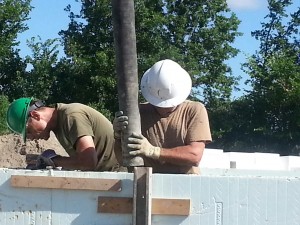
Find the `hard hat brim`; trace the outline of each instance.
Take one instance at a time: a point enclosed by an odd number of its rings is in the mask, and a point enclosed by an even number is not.
[[[26,134],[26,126],[28,118],[28,113],[30,106],[30,105],[29,103],[26,109],[26,112],[24,120],[24,127],[22,133],[22,135],[24,143],[26,142],[27,135]],[[30,100],[30,102],[34,99],[31,97]]]
[[[148,88],[144,85],[143,86],[144,81],[143,80],[145,79],[142,79],[141,84],[141,91],[144,97],[147,101],[153,105],[164,108],[173,107],[178,105],[185,101],[189,95],[191,91],[191,84],[189,85],[183,85],[183,86],[179,94],[173,98],[165,100],[154,96],[150,93]],[[142,77],[145,78],[146,80],[146,77]]]

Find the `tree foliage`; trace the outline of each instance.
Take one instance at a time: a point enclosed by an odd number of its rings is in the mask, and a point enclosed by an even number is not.
[[[244,66],[245,70],[251,78],[247,81],[253,88],[242,100],[235,102],[236,107],[242,102],[243,107],[238,107],[238,111],[242,116],[241,120],[238,120],[239,126],[233,122],[233,129],[228,132],[224,138],[228,144],[231,142],[231,150],[235,148],[235,143],[241,143],[237,146],[243,146],[243,149],[250,149],[260,151],[278,152],[282,154],[298,154],[298,148],[300,137],[300,107],[299,103],[300,99],[300,65],[298,59],[300,52],[300,37],[299,33],[300,17],[300,8],[295,12],[288,14],[286,9],[294,2],[290,0],[269,0],[269,13],[265,18],[268,22],[263,22],[261,30],[257,30],[251,33],[256,39],[260,41],[260,47],[256,54],[249,58],[248,62]]]
[[[236,55],[238,51],[230,45],[238,34],[237,29],[239,22],[235,15],[230,13],[225,0],[211,1],[158,1],[150,0],[146,1],[136,0],[135,7],[138,61],[138,67],[140,76],[155,62],[164,58],[170,58],[178,62],[192,74],[195,96],[201,95],[201,100],[208,102],[219,97],[228,99],[236,81],[224,61]],[[104,0],[82,0],[82,8],[79,16],[72,13],[70,6],[65,9],[70,13],[71,21],[67,30],[60,32],[64,41],[65,50],[68,56],[72,58],[73,62],[82,72],[79,76],[84,77],[86,90],[82,90],[85,96],[92,102],[101,102],[112,111],[116,109],[117,103],[113,109],[111,102],[117,102],[116,91],[115,53],[113,47],[113,33],[111,13],[112,11],[110,1]]]
[[[13,81],[17,80],[24,72],[26,68],[26,65],[20,57],[18,53],[19,51],[14,48],[19,44],[16,40],[18,34],[28,29],[27,25],[25,23],[28,18],[29,13],[31,9],[30,0],[3,0],[0,4],[0,93],[8,96],[11,98],[15,97],[15,93],[17,89],[23,87],[16,87],[13,83]]]
[[[7,111],[9,104],[9,102],[7,96],[1,95],[0,96],[0,135],[5,134],[9,132],[8,129],[6,121],[6,117]]]
[[[27,71],[23,80],[23,89],[22,91],[24,96],[33,96],[40,99],[48,99],[52,94],[52,87],[56,80],[56,74],[55,69],[58,59],[58,44],[55,42],[58,40],[52,39],[47,40],[44,42],[42,42],[40,36],[38,41],[36,41],[36,38],[32,37],[30,41],[26,42],[32,51],[32,56],[26,56],[26,64],[31,67],[30,71]]]
[[[115,74],[115,55],[113,43],[112,23],[112,19],[111,15],[112,11],[110,1],[82,1],[82,7],[80,15],[75,15],[71,10],[70,5],[66,9],[69,13],[70,21],[68,29],[60,32],[63,38],[66,55],[71,58],[72,75],[75,87],[80,91],[80,96],[76,95],[74,100],[86,103],[101,103],[105,109],[116,109],[117,105],[117,92]]]
[[[207,103],[217,98],[221,98],[228,99],[231,93],[236,80],[231,74],[231,70],[223,61],[235,56],[239,51],[231,46],[237,36],[241,34],[236,31],[240,22],[234,14],[230,14],[230,10],[227,8],[226,1],[220,0],[214,1],[192,0],[185,0],[183,1],[137,1],[137,41],[141,72],[145,72],[148,67],[160,59],[169,58],[173,59],[182,65],[192,75],[194,91],[195,96],[201,96],[201,100]]]

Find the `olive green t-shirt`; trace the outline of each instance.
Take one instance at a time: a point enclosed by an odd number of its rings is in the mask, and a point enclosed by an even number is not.
[[[57,113],[57,128],[55,132],[54,132],[58,140],[70,156],[74,155],[76,152],[76,142],[80,137],[87,136],[92,136],[97,154],[98,162],[96,170],[99,171],[110,171],[117,165],[117,161],[113,150],[114,144],[113,131],[113,127],[110,121],[98,111],[88,106],[79,103],[75,103],[67,104],[59,103],[56,105]]]
[[[206,109],[202,103],[187,100],[182,103],[167,117],[161,117],[156,111],[153,105],[146,103],[140,104],[140,109],[142,133],[152,145],[164,148],[170,148],[187,145],[193,142],[198,142],[203,141],[207,143],[211,142],[212,139],[210,129],[209,121]],[[198,169],[192,167],[175,165],[170,163],[161,163],[156,160],[144,157],[145,166],[149,166],[153,168],[153,172],[164,173],[197,173]]]

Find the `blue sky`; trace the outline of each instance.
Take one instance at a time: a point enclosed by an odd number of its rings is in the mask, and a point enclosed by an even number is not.
[[[21,56],[31,55],[30,49],[26,46],[26,40],[39,35],[43,41],[50,39],[59,37],[58,32],[63,29],[66,29],[69,22],[68,14],[63,9],[70,3],[73,11],[78,13],[81,5],[74,0],[52,0],[48,1],[40,0],[32,0],[32,6],[35,7],[30,14],[31,19],[27,23],[30,29],[19,35],[18,39],[20,42]],[[242,83],[247,79],[247,75],[242,72],[240,68],[240,64],[245,62],[247,58],[258,50],[259,43],[251,36],[251,31],[253,31],[261,28],[261,24],[264,20],[264,16],[268,14],[267,5],[267,0],[227,0],[229,6],[241,21],[239,29],[245,35],[238,37],[233,45],[241,51],[239,55],[233,59],[229,60],[228,63],[232,68],[235,76],[242,76],[239,87],[242,89],[249,89]],[[296,0],[291,11],[296,11],[296,7],[300,7],[300,1]],[[235,92],[233,97],[238,97],[242,95],[243,91],[239,92]]]
[[[241,22],[239,26],[239,31],[243,33],[243,36],[237,37],[233,46],[240,50],[238,56],[228,61],[228,63],[232,68],[234,76],[241,76],[242,78],[239,83],[240,83],[239,88],[242,90],[239,92],[235,92],[233,97],[239,97],[244,93],[244,89],[249,90],[249,88],[244,84],[248,77],[241,69],[241,64],[246,62],[247,58],[256,52],[255,51],[259,50],[259,42],[255,40],[255,38],[251,36],[251,32],[256,30],[261,29],[261,22],[263,22],[265,17],[268,13],[267,4],[267,0],[226,0],[230,8],[237,16]]]

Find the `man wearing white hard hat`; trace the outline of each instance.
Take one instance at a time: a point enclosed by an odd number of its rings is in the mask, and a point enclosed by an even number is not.
[[[143,157],[145,166],[153,167],[153,173],[191,173],[198,174],[199,170],[198,166],[200,162],[206,144],[212,141],[207,111],[203,104],[199,102],[186,100],[191,91],[192,83],[190,76],[179,64],[171,60],[167,59],[158,62],[145,72],[141,80],[141,90],[143,95],[147,102],[140,104],[140,110],[142,134],[132,134],[128,139],[128,148],[131,149],[130,155],[138,155]],[[121,111],[117,112],[113,123],[114,127],[115,139],[120,141],[122,131],[128,124],[128,117]]]

